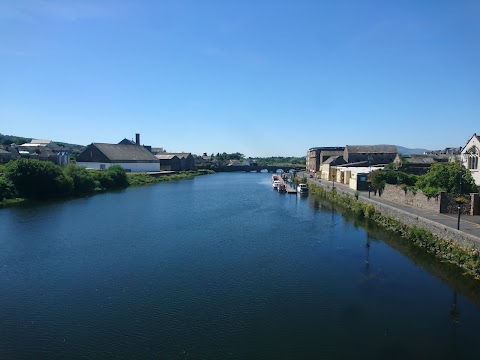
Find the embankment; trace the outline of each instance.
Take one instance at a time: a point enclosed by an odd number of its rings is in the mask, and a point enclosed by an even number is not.
[[[386,204],[378,202],[373,199],[362,198],[358,200],[348,192],[339,189],[329,190],[322,186],[310,183],[311,195],[325,198],[339,205],[346,210],[375,222],[387,230],[397,233],[404,239],[434,255],[441,260],[454,264],[475,278],[480,279],[480,238],[445,226],[441,224]]]

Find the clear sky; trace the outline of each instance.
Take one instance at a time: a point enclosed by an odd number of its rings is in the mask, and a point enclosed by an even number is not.
[[[1,0],[0,5],[0,133],[84,144],[95,142],[117,142],[141,132],[142,143],[175,151],[186,151],[194,153],[241,152],[248,156],[304,156],[309,147],[354,144],[391,144],[432,149],[465,145],[474,132],[480,133],[480,0],[450,0],[350,0],[289,0],[217,0],[111,0]]]

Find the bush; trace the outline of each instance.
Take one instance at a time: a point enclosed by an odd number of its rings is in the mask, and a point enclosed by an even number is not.
[[[119,165],[115,165],[110,167],[106,170],[94,171],[93,174],[94,179],[96,180],[99,188],[106,190],[118,188],[126,188],[129,184],[125,170]]]
[[[116,188],[123,188],[128,186],[129,185],[125,170],[119,165],[113,165],[107,169],[107,173],[109,174],[113,181],[115,189]]]
[[[34,199],[43,199],[53,197],[59,197],[68,195],[73,190],[73,181],[68,177],[65,174],[59,166],[47,161],[41,161],[33,159],[20,159],[8,163],[6,170],[5,177],[12,182],[20,196],[25,198]]]
[[[96,182],[97,187],[103,190],[111,189],[114,188],[114,182],[112,178],[108,172],[106,171],[94,171],[93,174],[94,179]]]
[[[5,199],[12,199],[17,197],[17,193],[14,184],[8,179],[3,176],[0,176],[0,201],[2,201]]]
[[[77,194],[88,193],[93,192],[97,186],[94,178],[91,172],[83,167],[77,166],[73,164],[69,164],[65,169],[65,174],[72,179],[73,183],[73,192]]]

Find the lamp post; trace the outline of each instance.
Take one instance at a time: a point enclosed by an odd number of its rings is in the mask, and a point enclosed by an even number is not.
[[[369,171],[368,177],[370,178],[371,176],[371,165],[373,158],[373,156],[372,155],[368,155]],[[368,182],[368,197],[370,200],[371,192],[371,179],[369,179]]]
[[[460,170],[459,175],[459,197],[457,203],[458,216],[457,223],[457,230],[460,230],[460,226],[461,208],[461,204],[462,202],[460,200],[462,192],[462,156],[460,151],[459,158],[459,166]]]

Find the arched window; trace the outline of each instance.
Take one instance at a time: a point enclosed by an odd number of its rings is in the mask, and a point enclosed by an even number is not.
[[[465,152],[465,154],[467,162],[467,168],[473,170],[478,170],[479,160],[479,151],[477,147],[473,146]]]

